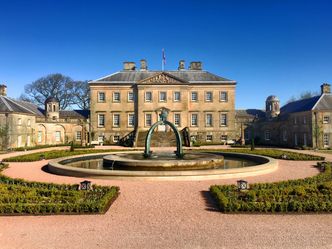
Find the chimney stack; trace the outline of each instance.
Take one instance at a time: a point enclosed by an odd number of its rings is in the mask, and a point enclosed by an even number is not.
[[[179,70],[185,70],[185,61],[184,60],[180,60],[179,63],[178,71]]]
[[[327,83],[323,83],[321,86],[321,94],[327,93],[327,94],[331,93],[330,86],[331,85]]]
[[[147,61],[145,59],[141,59],[140,62],[140,71],[146,71],[148,69],[147,65]]]
[[[135,62],[123,62],[124,68],[122,68],[126,71],[135,71],[136,69],[136,67]]]
[[[190,65],[189,70],[202,70],[202,63],[199,61],[195,62],[191,62]]]
[[[5,84],[1,84],[0,87],[0,95],[3,96],[7,96],[7,86]]]

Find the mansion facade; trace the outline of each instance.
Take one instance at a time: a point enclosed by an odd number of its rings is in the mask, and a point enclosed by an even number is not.
[[[184,61],[180,61],[178,70],[170,71],[149,71],[145,60],[140,60],[140,69],[136,69],[135,62],[125,62],[123,70],[107,76],[89,82],[91,101],[90,107],[92,139],[100,142],[117,143],[125,138],[133,139],[133,146],[137,145],[140,135],[145,133],[153,124],[159,120],[159,115],[162,110],[167,110],[169,121],[175,124],[179,131],[188,130],[192,140],[215,143],[235,136],[235,81],[224,78],[203,70],[201,62],[191,62],[189,68],[185,68]],[[167,127],[159,126],[157,131],[165,131]]]
[[[0,146],[2,150],[20,147],[29,147],[40,145],[64,144],[70,142],[83,145],[88,144],[120,144],[128,146],[144,146],[145,136],[152,125],[159,120],[159,115],[163,110],[168,113],[168,120],[176,126],[182,135],[185,146],[190,146],[193,141],[202,144],[221,144],[230,143],[249,144],[254,140],[255,144],[290,147],[332,148],[332,96],[329,84],[325,83],[321,86],[321,94],[310,98],[290,102],[281,107],[279,98],[271,94],[266,100],[264,110],[255,109],[235,110],[236,81],[224,78],[204,70],[201,62],[191,62],[187,69],[182,59],[177,70],[159,71],[149,70],[146,60],[140,60],[140,69],[132,62],[124,62],[122,70],[101,78],[89,82],[90,94],[90,110],[61,110],[59,102],[56,98],[52,97],[47,98],[43,109],[32,103],[12,99],[7,96],[7,89],[6,85],[0,85]],[[155,141],[154,146],[171,146],[170,140],[174,139],[174,134],[167,126],[159,125],[156,132],[160,141]]]

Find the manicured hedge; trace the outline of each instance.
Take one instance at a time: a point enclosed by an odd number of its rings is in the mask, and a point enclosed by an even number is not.
[[[274,158],[278,159],[291,160],[297,160],[302,161],[300,160],[315,161],[320,161],[325,159],[324,157],[306,154],[288,151],[272,149],[257,149],[253,150],[247,149],[222,149],[220,150],[215,150],[213,151],[224,152],[230,152],[252,154],[271,157]]]
[[[55,147],[70,146],[70,143],[66,143],[68,144],[64,144],[48,145],[38,145],[30,147],[23,147],[13,148],[10,150],[15,151],[26,151],[41,149],[46,148]],[[74,148],[93,148],[96,146],[92,145],[82,146],[82,145],[74,143]]]
[[[112,202],[115,200],[119,193],[119,187],[114,186],[110,187],[93,185],[91,190],[87,191],[83,190],[78,190],[78,184],[73,185],[65,184],[42,183],[38,182],[30,182],[19,179],[15,179],[0,175],[0,215],[17,214],[32,214],[36,215],[45,214],[56,214],[91,213],[102,213],[106,212]]]
[[[77,155],[90,154],[95,153],[110,152],[110,150],[100,150],[89,149],[85,150],[76,150],[72,151],[68,150],[58,150],[41,152],[24,155],[7,158],[2,161],[6,162],[28,162],[37,161],[43,159],[52,159]],[[114,151],[116,150],[111,150]]]
[[[321,162],[317,165],[324,171],[318,175],[303,179],[284,181],[273,183],[266,183],[250,184],[249,190],[239,191],[238,190],[236,185],[214,185],[210,187],[210,192],[217,202],[220,211],[227,213],[230,212],[267,212],[271,213],[278,212],[332,212],[332,182],[331,163]]]

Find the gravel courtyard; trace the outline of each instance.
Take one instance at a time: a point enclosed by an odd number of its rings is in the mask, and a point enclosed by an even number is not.
[[[224,184],[235,183],[237,178],[232,179],[201,181],[138,181],[92,180],[93,183],[105,185],[119,185],[121,194],[105,215],[75,215],[0,217],[0,248],[149,248],[316,248],[332,248],[332,214],[282,215],[252,214],[226,215],[217,211],[207,191],[211,184]],[[78,178],[52,175],[41,170],[47,163],[46,160],[32,163],[10,163],[10,167],[3,172],[7,176],[39,181],[62,183],[79,183],[82,179]],[[314,168],[315,162],[304,162],[279,160],[279,168],[271,174],[244,178],[250,182],[267,182],[299,178],[315,175],[319,172]],[[332,156],[328,155],[326,160],[332,160]]]

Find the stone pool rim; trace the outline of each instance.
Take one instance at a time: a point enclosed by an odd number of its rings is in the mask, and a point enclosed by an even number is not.
[[[98,159],[111,154],[134,153],[143,153],[143,151],[125,151],[119,152],[98,153],[66,157],[50,160],[48,164],[48,168],[49,172],[59,175],[101,179],[126,180],[202,180],[223,179],[253,176],[270,173],[274,171],[278,168],[278,160],[269,157],[257,155],[231,152],[209,152],[207,151],[199,153],[209,153],[242,158],[256,161],[261,164],[239,168],[223,169],[190,170],[176,171],[137,171],[115,170],[103,170],[93,169],[77,168],[66,165],[62,163],[78,162],[76,161]]]

